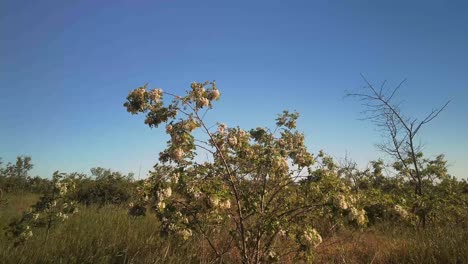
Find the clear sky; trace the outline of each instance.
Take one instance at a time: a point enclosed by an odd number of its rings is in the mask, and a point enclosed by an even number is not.
[[[210,119],[247,128],[272,125],[277,114],[285,108],[301,112],[299,127],[305,134],[310,150],[316,152],[321,149],[338,158],[347,155],[361,163],[384,156],[373,147],[380,137],[371,124],[358,120],[361,107],[356,101],[344,98],[345,91],[363,87],[360,72],[376,83],[386,80],[393,86],[404,78],[408,79],[400,94],[405,101],[405,111],[418,116],[451,99],[450,107],[422,131],[421,140],[429,157],[443,152],[450,163],[449,172],[460,178],[468,178],[468,7],[467,1],[191,1],[166,0],[162,1],[131,0],[119,1],[41,1],[3,0],[0,4],[0,154],[4,161],[13,161],[17,155],[31,155],[35,166],[33,175],[50,176],[54,170],[88,172],[91,167],[100,166],[137,174],[141,163],[142,178],[155,162],[167,139],[162,129],[150,129],[143,124],[143,119],[128,114],[122,105],[129,91],[145,83],[181,94],[192,81],[216,80],[223,97],[210,114]]]

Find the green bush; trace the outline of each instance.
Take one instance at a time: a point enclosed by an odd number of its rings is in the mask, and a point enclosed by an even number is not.
[[[118,172],[114,172],[109,169],[104,169],[99,167],[91,169],[92,176],[88,177],[80,174],[76,181],[76,189],[74,193],[70,194],[71,198],[79,203],[86,205],[96,204],[97,205],[102,206],[106,204],[120,204],[127,203],[132,196],[136,184],[133,180],[131,174],[127,175],[124,175]]]

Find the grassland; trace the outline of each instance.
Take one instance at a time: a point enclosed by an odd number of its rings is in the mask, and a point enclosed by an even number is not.
[[[34,237],[23,245],[14,247],[11,242],[3,233],[0,237],[0,263],[208,263],[212,256],[209,247],[201,237],[195,237],[187,241],[161,238],[158,231],[158,220],[152,215],[138,218],[128,217],[125,207],[113,206],[95,207],[82,207],[80,212],[54,229],[46,239],[45,231],[35,232]],[[450,226],[420,230],[385,223],[363,231],[353,230],[343,230],[327,238],[317,249],[317,253],[314,259],[316,263],[468,263],[468,231]],[[0,210],[0,226],[3,230],[12,218],[17,217],[38,199],[36,194],[25,194],[6,195],[6,202],[2,203]],[[226,256],[225,263],[235,263],[235,256]],[[215,243],[222,243],[225,238],[221,237]]]

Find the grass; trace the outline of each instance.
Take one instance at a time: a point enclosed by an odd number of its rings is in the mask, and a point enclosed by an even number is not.
[[[133,218],[128,216],[125,209],[117,206],[108,206],[103,208],[89,207],[84,209],[56,228],[52,232],[46,240],[45,232],[36,231],[32,239],[21,246],[13,247],[8,239],[4,236],[0,236],[0,258],[2,263],[179,263],[183,259],[190,260],[185,263],[198,263],[202,261],[194,247],[189,244],[174,240],[167,240],[160,238],[158,231],[157,220],[152,216],[141,218]],[[33,200],[32,196],[27,198],[19,197],[11,197],[10,201],[6,208],[2,208],[2,228],[6,225],[8,221],[3,221],[7,219],[6,215],[19,216],[21,212],[17,210],[20,204]]]
[[[17,217],[21,215],[23,211],[27,210],[30,206],[36,202],[39,197],[40,196],[36,194],[27,193],[23,194],[14,194],[16,195],[7,194],[2,198],[0,202],[0,227],[3,228],[10,218]]]
[[[468,263],[468,231],[455,227],[431,228],[424,230],[417,230],[412,228],[386,225],[370,228],[364,232],[354,232],[347,231],[342,233],[319,246],[316,262],[321,263],[425,263],[440,263],[449,264]]]
[[[141,218],[132,218],[127,215],[125,208],[116,206],[107,206],[102,208],[92,207],[84,208],[77,214],[54,229],[46,240],[45,232],[35,232],[33,238],[21,246],[13,247],[10,241],[4,235],[0,235],[0,263],[207,263],[211,257],[209,247],[203,239],[195,237],[188,241],[160,238],[158,231],[158,220],[152,215]],[[421,230],[389,224],[372,227],[362,232],[346,230],[340,231],[317,248],[315,263],[468,263],[468,230],[451,226]],[[38,196],[31,194],[7,196],[8,202],[0,207],[0,228],[4,228],[12,217],[20,216],[22,211],[35,202]],[[232,257],[225,262],[236,262]],[[222,243],[223,238],[219,238],[218,243]]]

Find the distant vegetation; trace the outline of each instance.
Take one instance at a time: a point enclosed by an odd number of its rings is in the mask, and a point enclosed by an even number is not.
[[[419,129],[444,109],[432,112],[422,123],[405,118],[399,109],[389,110],[386,106],[394,107],[389,99],[377,90],[377,100],[384,104],[377,112],[383,113],[389,144],[381,145],[396,158],[388,164],[381,160],[370,161],[367,168],[361,169],[351,160],[337,161],[322,151],[313,154],[306,147],[304,135],[295,128],[299,114],[285,111],[278,116],[273,127],[259,127],[249,130],[220,123],[214,125],[205,123],[204,117],[221,95],[214,82],[191,83],[191,88],[184,96],[167,93],[160,89],[149,90],[146,85],[130,92],[124,105],[131,114],[146,114],[145,124],[151,127],[164,126],[169,138],[167,148],[161,151],[159,161],[145,180],[135,180],[132,174],[126,175],[105,168],[93,168],[89,174],[55,172],[51,178],[30,177],[28,173],[33,167],[31,157],[19,156],[15,163],[0,164],[0,224],[4,234],[0,238],[0,259],[8,263],[299,263],[468,263],[468,183],[448,174],[445,157],[426,158],[412,142]],[[209,157],[201,160],[197,156]]]

